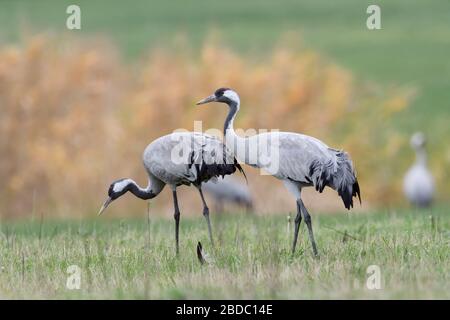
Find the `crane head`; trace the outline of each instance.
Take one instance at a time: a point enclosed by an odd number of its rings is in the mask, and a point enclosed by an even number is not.
[[[214,102],[220,102],[228,104],[234,104],[239,105],[240,101],[239,95],[233,90],[229,88],[219,88],[211,95],[203,99],[196,103],[198,105],[207,104],[205,103]]]
[[[417,132],[413,134],[410,141],[411,146],[415,149],[419,149],[425,147],[426,143],[426,140],[425,135],[421,132]]]
[[[129,179],[120,179],[115,181],[110,185],[110,186],[108,190],[108,197],[104,203],[103,204],[98,213],[98,215],[101,215],[106,208],[110,205],[110,203],[124,194],[129,190],[129,185],[133,182]]]

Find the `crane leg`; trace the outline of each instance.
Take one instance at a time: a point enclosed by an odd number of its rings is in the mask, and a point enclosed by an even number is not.
[[[303,217],[308,228],[309,235],[310,241],[312,245],[313,252],[316,257],[318,256],[318,253],[316,245],[314,238],[313,232],[311,219],[310,215],[307,210],[302,200],[300,198],[299,200],[300,207],[301,209],[302,214],[303,212]]]
[[[175,233],[176,249],[176,253],[178,256],[179,252],[179,228],[180,214],[177,197],[176,189],[173,189],[173,193],[174,209],[175,229]]]
[[[292,254],[294,254],[295,253],[296,245],[298,237],[299,230],[302,218],[301,213],[301,206],[299,202],[302,200],[297,200],[297,214],[295,220],[295,226],[294,237],[292,247]]]
[[[204,198],[202,190],[200,185],[198,188],[202,201],[203,205],[203,214],[207,222],[208,228],[209,236],[212,246],[214,246],[214,243],[212,235],[212,230],[209,215],[209,209]]]

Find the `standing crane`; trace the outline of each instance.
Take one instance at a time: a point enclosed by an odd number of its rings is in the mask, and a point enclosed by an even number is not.
[[[252,196],[248,187],[244,184],[238,180],[231,176],[226,176],[222,179],[218,179],[217,181],[209,181],[203,184],[203,190],[214,198],[217,205],[219,209],[217,211],[222,213],[224,203],[227,202],[237,204],[245,207],[247,211],[252,210],[253,208],[253,201]]]
[[[233,123],[240,106],[240,98],[236,92],[228,88],[219,88],[211,95],[196,104],[199,105],[214,102],[220,102],[228,105],[229,111],[224,124],[224,139],[227,146],[238,160],[254,167],[262,169],[282,181],[287,189],[296,197],[297,211],[292,249],[293,254],[295,251],[302,214],[307,226],[314,255],[318,255],[313,233],[311,218],[301,198],[301,190],[305,187],[314,186],[319,193],[327,186],[337,191],[344,203],[345,208],[349,209],[353,207],[353,197],[358,197],[361,203],[360,190],[351,159],[346,152],[331,148],[316,138],[301,134],[288,132],[267,132],[248,137],[240,137],[235,132]]]
[[[403,187],[405,196],[413,206],[424,208],[428,207],[432,204],[434,192],[434,180],[427,166],[427,156],[425,147],[426,143],[426,139],[424,134],[420,132],[416,132],[411,138],[410,144],[416,153],[416,159],[415,163],[407,172],[404,178]]]
[[[176,253],[179,254],[179,230],[180,212],[178,204],[176,188],[181,185],[193,185],[198,189],[203,205],[203,214],[207,222],[210,240],[213,245],[211,225],[209,217],[209,209],[205,201],[202,190],[202,183],[218,177],[232,174],[238,169],[245,175],[241,167],[219,139],[209,135],[191,132],[177,132],[158,138],[147,146],[143,154],[143,163],[149,177],[149,182],[147,188],[141,188],[133,179],[125,178],[114,181],[110,186],[108,192],[108,197],[99,211],[99,215],[114,201],[129,191],[137,197],[144,200],[155,198],[163,189],[166,184],[171,187],[173,196],[175,227]]]

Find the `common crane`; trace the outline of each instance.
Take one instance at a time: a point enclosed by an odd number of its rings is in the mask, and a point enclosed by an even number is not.
[[[432,204],[434,192],[434,179],[427,166],[427,156],[425,148],[426,143],[426,139],[423,133],[417,131],[411,138],[410,142],[411,146],[416,152],[416,159],[415,163],[407,172],[404,178],[403,187],[405,195],[411,204],[418,207],[428,207]]]
[[[151,199],[157,196],[163,189],[166,184],[171,187],[173,196],[175,228],[176,253],[179,253],[179,228],[180,212],[178,204],[176,188],[181,185],[193,185],[198,189],[203,205],[203,214],[207,222],[210,240],[213,245],[211,225],[209,217],[209,209],[205,201],[202,190],[202,183],[211,179],[232,174],[238,169],[243,173],[242,168],[218,138],[208,135],[192,132],[177,132],[158,138],[147,146],[143,154],[143,163],[149,177],[149,182],[147,188],[141,188],[133,179],[125,178],[114,181],[110,186],[108,192],[108,197],[99,211],[99,215],[108,207],[110,203],[129,191],[137,197],[144,200]]]
[[[211,195],[214,199],[217,205],[220,209],[218,211],[223,211],[223,207],[224,203],[232,203],[246,207],[247,212],[248,211],[253,209],[253,201],[252,196],[248,187],[243,183],[236,179],[232,176],[226,176],[222,179],[218,179],[217,181],[209,181],[203,184],[203,191]]]
[[[199,105],[211,102],[220,102],[228,105],[229,111],[224,124],[224,135],[225,143],[238,160],[255,167],[260,168],[282,181],[288,190],[295,196],[297,204],[297,212],[292,250],[294,254],[302,215],[308,228],[308,232],[314,255],[318,254],[312,227],[311,218],[301,198],[301,190],[305,187],[314,186],[317,191],[322,192],[326,185],[337,191],[344,203],[345,208],[349,209],[353,207],[353,197],[358,197],[360,201],[360,190],[351,159],[346,152],[331,148],[319,140],[306,135],[288,132],[267,132],[247,137],[241,137],[235,133],[233,123],[240,106],[240,98],[236,92],[228,88],[219,88],[211,95],[196,103]]]

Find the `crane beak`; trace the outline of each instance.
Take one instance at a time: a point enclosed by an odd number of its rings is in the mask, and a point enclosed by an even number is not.
[[[100,209],[98,213],[98,216],[100,216],[103,212],[109,205],[113,200],[109,197],[108,197],[106,201],[104,203]]]
[[[211,95],[206,98],[197,102],[196,105],[200,105],[215,101],[216,101],[216,97],[215,95]]]

